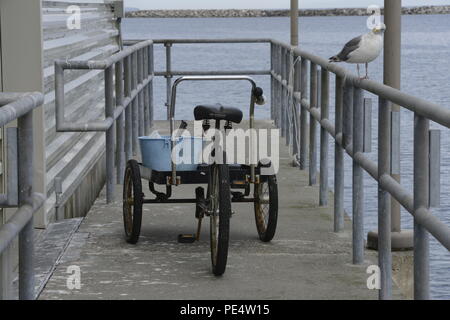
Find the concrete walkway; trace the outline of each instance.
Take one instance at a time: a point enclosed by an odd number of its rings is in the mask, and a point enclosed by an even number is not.
[[[75,233],[65,253],[60,260],[39,299],[377,299],[377,290],[368,290],[366,284],[367,278],[366,269],[368,265],[377,263],[375,253],[368,251],[366,263],[362,266],[351,265],[351,243],[350,222],[346,221],[346,231],[339,234],[333,233],[332,208],[318,208],[318,187],[309,187],[306,173],[292,167],[284,144],[280,147],[281,167],[278,177],[279,195],[279,221],[275,239],[269,244],[258,241],[252,205],[246,204],[233,204],[233,209],[236,213],[231,220],[231,238],[227,269],[223,277],[215,278],[210,271],[209,220],[205,219],[201,241],[193,244],[181,244],[176,241],[178,233],[193,233],[195,229],[194,206],[189,204],[173,205],[146,205],[140,240],[137,245],[127,244],[124,239],[121,200],[112,205],[106,205],[104,192]],[[67,286],[68,266],[79,266],[81,271],[81,289],[69,290]],[[193,197],[194,188],[186,186],[175,188],[175,196]],[[122,186],[117,186],[117,199],[121,199]],[[145,184],[144,192],[149,196],[149,192]]]

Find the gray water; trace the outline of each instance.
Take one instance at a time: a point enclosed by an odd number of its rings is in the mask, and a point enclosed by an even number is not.
[[[450,108],[450,15],[430,15],[428,16],[404,16],[402,28],[403,32],[402,55],[402,90],[413,95]],[[228,18],[178,19],[140,19],[124,19],[123,30],[125,39],[200,38],[273,38],[289,42],[289,18]],[[173,70],[268,70],[270,65],[270,52],[268,44],[204,44],[200,45],[175,45],[173,49]],[[300,19],[300,40],[303,49],[326,58],[338,52],[344,43],[353,37],[367,31],[365,17],[309,17]],[[217,83],[184,83],[180,86],[177,97],[177,119],[192,119],[192,111],[194,106],[201,103],[220,103],[239,107],[248,112],[249,84],[221,82],[219,86]],[[431,294],[434,299],[450,299],[450,253],[431,236]],[[432,128],[442,129],[441,172],[441,207],[432,211],[442,220],[450,226],[450,131],[432,123]],[[402,185],[412,193],[413,113],[402,109],[401,146],[401,161]],[[377,229],[377,185],[370,177],[366,176],[365,183],[365,231]],[[155,83],[155,119],[162,119],[166,118],[165,95],[165,78],[158,78]],[[345,179],[345,210],[351,213],[351,161],[347,157]],[[382,82],[382,56],[370,65],[370,79]],[[165,67],[165,59],[163,46],[156,46],[155,67],[157,71],[163,71]],[[376,161],[377,111],[377,101],[374,96],[373,151],[369,156]],[[402,229],[412,229],[413,223],[410,214],[402,210]],[[271,92],[268,76],[255,76],[258,83],[267,93]],[[257,108],[256,117],[262,119],[271,117],[269,107]],[[334,144],[330,142],[330,165],[332,165]],[[353,70],[355,66],[345,66]]]

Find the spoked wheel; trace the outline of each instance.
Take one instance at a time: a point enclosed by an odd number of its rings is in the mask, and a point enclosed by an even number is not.
[[[278,210],[278,197],[277,182],[275,174],[267,177],[266,181],[255,184],[254,195],[255,202],[254,203],[254,208],[256,224],[259,237],[263,242],[268,242],[272,240],[275,234],[277,224]]]
[[[219,276],[225,272],[228,254],[229,236],[229,223],[231,215],[231,195],[229,180],[229,169],[227,165],[219,164],[211,165],[210,180],[208,188],[208,192],[210,215],[210,236],[211,256],[213,271],[214,275]]]
[[[139,238],[141,228],[143,200],[142,185],[139,166],[136,160],[129,160],[125,171],[123,195],[123,213],[125,234],[127,243],[136,244]]]

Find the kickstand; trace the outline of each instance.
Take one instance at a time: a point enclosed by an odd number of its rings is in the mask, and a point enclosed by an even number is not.
[[[200,234],[201,230],[202,222],[203,217],[199,217],[198,220],[198,224],[196,236],[196,241],[199,241],[200,239]]]

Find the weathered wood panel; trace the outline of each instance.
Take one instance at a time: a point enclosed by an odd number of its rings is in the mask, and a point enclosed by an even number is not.
[[[96,194],[101,187],[103,180],[98,174],[104,171],[99,162],[103,157],[104,143],[104,133],[56,133],[55,120],[54,61],[58,59],[91,60],[103,59],[120,50],[120,32],[114,13],[114,8],[111,1],[68,1],[42,1],[44,52],[44,86],[45,94],[44,115],[45,123],[46,187],[48,199],[46,206],[47,212],[53,212],[55,203],[54,182],[56,177],[62,178],[63,190],[63,198],[69,199],[68,205],[70,210],[66,210],[66,216],[79,215],[81,211],[89,210],[89,204],[79,201],[81,194]],[[67,70],[65,74],[65,118],[72,122],[84,123],[90,120],[104,118],[104,95],[103,72],[99,70]],[[67,20],[72,15],[65,11],[70,5],[78,5],[81,11],[80,28],[72,30],[67,27]],[[83,183],[87,179],[96,183]]]

